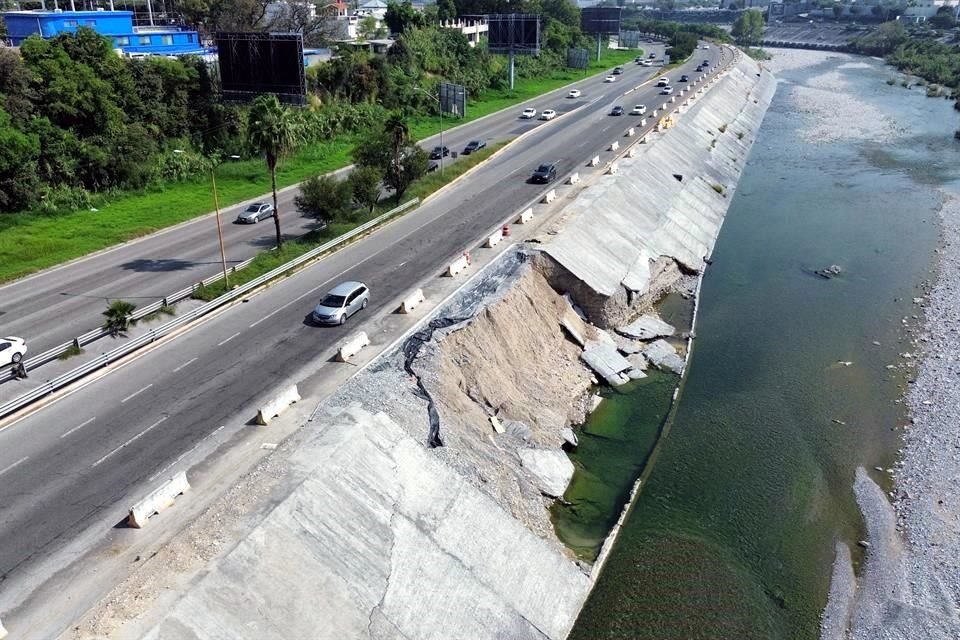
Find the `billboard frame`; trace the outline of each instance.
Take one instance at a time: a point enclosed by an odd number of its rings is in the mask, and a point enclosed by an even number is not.
[[[303,36],[299,33],[233,32],[215,32],[214,37],[217,49],[221,99],[226,102],[249,102],[258,95],[275,94],[281,102],[287,104],[302,105],[306,103],[306,81],[303,57]],[[272,79],[276,77],[274,71],[288,61],[276,60],[281,50],[272,45],[285,42],[294,44],[296,54],[296,72],[291,71],[287,82],[273,83]],[[228,73],[224,75],[224,54],[226,50],[228,64],[233,66]],[[247,75],[232,72],[240,69],[247,69]]]

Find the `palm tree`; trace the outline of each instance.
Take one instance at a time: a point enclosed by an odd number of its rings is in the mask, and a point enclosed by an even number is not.
[[[108,331],[112,337],[125,336],[128,328],[136,324],[137,320],[132,318],[132,314],[136,308],[136,304],[121,300],[116,300],[109,303],[107,309],[102,313],[107,319],[103,326],[104,329]]]
[[[248,143],[263,155],[271,175],[277,248],[282,244],[277,197],[276,170],[278,163],[290,153],[300,141],[300,131],[293,112],[281,105],[277,97],[273,94],[257,96],[251,109],[248,126]]]

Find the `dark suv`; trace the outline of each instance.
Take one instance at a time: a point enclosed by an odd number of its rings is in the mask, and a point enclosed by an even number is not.
[[[442,147],[438,146],[431,151],[430,155],[430,159],[440,159],[449,156],[449,148],[445,146]]]
[[[549,183],[555,180],[557,176],[557,166],[553,163],[543,163],[535,170],[531,178],[532,183]]]
[[[475,152],[485,147],[486,143],[481,140],[473,140],[468,143],[463,150],[463,154],[467,155],[471,153]]]
[[[614,106],[610,113],[611,116],[620,116],[624,115],[624,110],[622,106]]]

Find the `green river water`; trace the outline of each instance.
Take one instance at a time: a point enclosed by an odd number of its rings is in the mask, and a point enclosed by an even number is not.
[[[658,374],[624,392],[605,391],[610,399],[582,426],[580,447],[572,455],[578,471],[562,504],[552,512],[559,536],[582,556],[592,560],[627,498],[634,480],[649,462],[642,487],[599,580],[570,637],[574,639],[816,639],[820,612],[825,603],[836,539],[854,542],[864,535],[851,488],[855,467],[892,467],[904,418],[898,402],[910,372],[885,368],[911,349],[901,319],[920,313],[912,301],[931,274],[942,190],[960,191],[960,144],[952,140],[958,117],[949,103],[885,84],[896,72],[871,59],[825,57],[820,64],[777,74],[781,83],[763,124],[725,222],[703,284],[693,357],[673,417],[664,421],[676,378]],[[822,113],[800,108],[796,92],[819,90],[827,77],[864,106],[861,118],[880,113],[896,131],[891,138],[853,127],[838,139],[808,135]],[[810,271],[834,264],[841,266],[844,274],[833,280],[818,279]],[[670,301],[670,317],[683,313]]]

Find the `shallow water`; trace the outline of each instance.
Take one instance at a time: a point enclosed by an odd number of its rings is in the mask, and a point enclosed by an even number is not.
[[[903,416],[898,402],[910,370],[887,370],[908,348],[904,332],[919,309],[911,303],[930,271],[937,235],[938,188],[954,189],[960,174],[960,154],[952,136],[958,121],[950,103],[884,84],[893,72],[875,61],[826,58],[819,65],[785,71],[730,209],[703,286],[694,353],[676,412],[659,445],[655,462],[571,638],[741,639],[817,638],[819,614],[826,600],[835,539],[854,542],[862,537],[862,524],[850,489],[856,465],[892,467]],[[826,145],[827,128],[818,128],[817,95],[825,101],[840,82],[847,101],[860,100],[865,113],[881,113],[890,118],[882,132],[869,126],[841,132]],[[842,276],[826,281],[810,272],[836,263]]]

